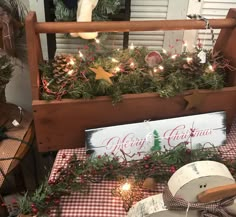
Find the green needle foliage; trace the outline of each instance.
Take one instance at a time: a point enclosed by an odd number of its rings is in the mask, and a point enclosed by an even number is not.
[[[187,90],[196,89],[219,89],[225,86],[225,79],[229,65],[219,52],[212,54],[212,50],[204,50],[207,57],[206,63],[201,63],[198,55],[201,50],[197,48],[194,52],[184,52],[173,58],[172,54],[159,53],[161,60],[152,66],[144,59],[150,52],[146,47],[136,47],[135,49],[115,50],[104,49],[104,47],[99,44],[92,43],[82,50],[83,58],[78,55],[73,56],[67,55],[56,57],[55,60],[45,63],[40,66],[43,87],[42,85],[41,99],[49,100],[67,98],[78,99],[82,98],[86,99],[101,96],[111,96],[113,103],[121,101],[123,94],[152,93],[156,93],[163,97],[171,97],[182,93]],[[104,80],[97,80],[95,73],[89,68],[97,68],[101,67],[106,71],[113,75],[111,84]],[[73,67],[70,63],[71,57],[74,61]],[[73,75],[68,75],[69,70],[73,71]]]
[[[155,151],[151,152],[138,161],[120,161],[119,157],[105,155],[91,158],[81,161],[77,155],[63,157],[68,163],[57,170],[55,177],[41,184],[37,190],[32,195],[26,194],[19,202],[20,212],[23,214],[28,214],[40,216],[47,216],[50,210],[50,208],[59,206],[61,196],[65,196],[75,192],[81,192],[81,198],[84,194],[89,192],[89,187],[90,183],[99,183],[105,180],[113,180],[118,181],[122,179],[132,178],[141,183],[148,177],[151,177],[155,179],[157,183],[166,183],[175,171],[186,164],[197,161],[206,160],[213,160],[225,164],[231,172],[234,177],[236,173],[236,160],[228,160],[224,158],[222,153],[214,147],[206,149],[203,145],[199,144],[200,149],[191,150],[187,148],[186,143],[181,143],[173,149],[164,152],[160,151]]]

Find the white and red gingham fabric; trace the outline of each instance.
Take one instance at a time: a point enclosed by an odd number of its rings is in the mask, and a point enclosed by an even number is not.
[[[104,181],[98,184],[91,183],[90,188],[90,194],[72,193],[71,195],[62,197],[60,203],[60,207],[57,209],[52,209],[50,215],[52,217],[60,216],[63,217],[125,217],[127,213],[124,211],[122,202],[119,198],[112,196],[111,190],[117,187],[117,182],[113,181]],[[59,151],[55,160],[50,177],[52,180],[56,175],[59,168],[66,164],[67,160],[75,153],[81,160],[86,158],[84,147],[77,149],[65,149]],[[220,151],[225,154],[223,155],[230,159],[236,159],[236,119],[230,132],[227,136],[227,145],[220,147]],[[164,186],[163,184],[158,184],[155,192],[144,192],[144,198],[149,196],[154,195],[163,190]]]

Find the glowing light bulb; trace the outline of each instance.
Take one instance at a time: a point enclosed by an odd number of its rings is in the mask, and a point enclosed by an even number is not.
[[[162,49],[162,52],[165,54],[167,54],[167,51],[164,49]]]
[[[177,54],[175,54],[170,57],[174,60],[175,60],[177,56]]]
[[[83,55],[81,52],[82,51],[79,51],[79,55],[82,59]]]
[[[186,46],[188,45],[186,41],[184,44],[184,47],[188,47]]]
[[[192,62],[193,58],[191,57],[187,57],[186,59],[188,63]]]
[[[71,69],[67,74],[70,76],[74,73],[73,69],[72,71]]]
[[[111,61],[115,63],[116,63],[120,62],[114,58],[111,58]]]
[[[134,50],[134,46],[133,43],[131,43],[130,48],[130,50]]]
[[[75,61],[71,58],[69,62],[70,65],[74,65],[75,63]]]
[[[131,68],[135,67],[134,66],[134,62],[131,62],[130,65]]]
[[[209,64],[208,69],[213,72],[214,70],[213,66],[211,64],[210,66]]]
[[[153,68],[153,72],[156,73],[158,72],[158,70],[155,66],[155,68]]]
[[[115,67],[115,72],[119,72],[120,70],[119,66]]]
[[[100,42],[100,40],[96,38],[94,39],[97,44],[101,43]]]
[[[161,64],[158,68],[162,71],[164,70],[164,68]]]
[[[79,57],[83,59],[84,62],[85,60],[85,58],[82,52],[80,50],[79,52]]]
[[[121,186],[121,190],[124,191],[129,191],[131,189],[131,185],[129,183],[125,183],[125,184]]]

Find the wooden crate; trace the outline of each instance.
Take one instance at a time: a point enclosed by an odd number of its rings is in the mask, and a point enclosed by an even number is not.
[[[204,94],[205,98],[200,108],[196,110],[185,110],[186,106],[186,102],[182,96],[193,94],[189,91],[169,99],[161,98],[156,94],[150,93],[124,95],[122,102],[113,106],[109,97],[100,97],[90,100],[76,100],[64,99],[60,101],[55,100],[48,102],[39,99],[40,81],[38,63],[43,60],[41,46],[39,36],[40,33],[56,33],[79,32],[91,32],[95,31],[102,32],[146,31],[165,30],[176,30],[205,29],[205,24],[203,21],[191,20],[170,20],[148,21],[97,22],[83,23],[66,22],[44,23],[37,22],[35,12],[30,12],[26,20],[26,26],[28,53],[29,67],[31,75],[34,120],[39,151],[46,151],[57,150],[67,148],[75,148],[84,146],[84,130],[87,128],[100,127],[142,121],[151,119],[153,120],[180,116],[201,113],[223,110],[227,112],[227,124],[229,128],[232,123],[236,112],[236,72],[229,72],[228,81],[228,86],[220,90],[213,91],[209,90],[199,90],[200,94]],[[219,28],[221,31],[215,46],[213,50],[217,51],[221,50],[227,59],[231,60],[232,65],[236,67],[236,9],[230,9],[226,19],[210,20],[210,25],[214,28]]]

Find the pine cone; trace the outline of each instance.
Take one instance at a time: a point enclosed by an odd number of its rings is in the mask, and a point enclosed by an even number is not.
[[[192,59],[192,61],[188,63],[187,62],[183,64],[183,72],[187,73],[188,74],[195,75],[199,75],[201,74],[201,70],[199,69],[203,66],[202,65],[200,62],[199,58],[197,56],[193,56]]]
[[[54,74],[53,76],[57,84],[61,84],[62,82],[72,80],[74,76],[76,71],[75,62],[76,61],[74,57],[73,56],[65,55],[62,54],[55,57],[53,62],[52,63],[53,68],[54,68],[53,72]]]

